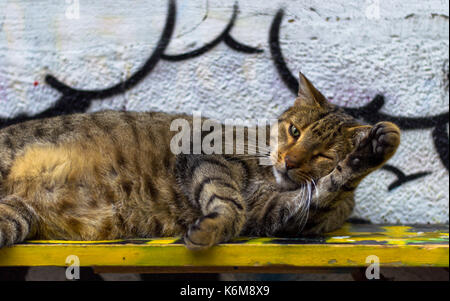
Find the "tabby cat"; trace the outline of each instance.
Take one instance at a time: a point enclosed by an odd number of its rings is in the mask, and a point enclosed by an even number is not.
[[[395,153],[400,141],[400,132],[397,126],[389,122],[380,122],[373,126],[362,125],[326,100],[304,75],[300,74],[299,93],[293,105],[278,118],[278,141],[270,150],[260,149],[258,155],[183,154],[175,155],[170,150],[170,142],[176,131],[169,131],[171,121],[184,117],[192,125],[192,117],[181,114],[122,112],[111,111],[69,115],[24,122],[0,130],[0,247],[12,245],[28,239],[103,240],[138,237],[183,236],[188,249],[204,249],[238,236],[315,235],[339,228],[349,216],[354,206],[354,191],[360,181],[371,172],[379,168]],[[273,164],[269,166],[259,164],[258,157],[268,155]]]

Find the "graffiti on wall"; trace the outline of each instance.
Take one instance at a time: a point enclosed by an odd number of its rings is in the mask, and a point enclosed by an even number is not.
[[[233,6],[233,13],[225,29],[214,39],[202,47],[189,52],[175,55],[168,55],[164,53],[172,38],[176,22],[177,12],[176,0],[169,0],[168,11],[164,28],[157,44],[151,55],[139,69],[127,79],[103,89],[95,90],[89,90],[75,89],[62,82],[52,75],[47,75],[45,80],[48,85],[61,93],[61,97],[49,108],[37,114],[31,115],[21,114],[11,118],[0,118],[0,128],[28,120],[50,117],[60,115],[86,112],[89,108],[93,101],[97,101],[123,93],[135,86],[150,74],[161,60],[171,62],[181,61],[200,56],[211,50],[221,43],[225,44],[234,51],[251,54],[264,52],[263,50],[247,45],[234,39],[230,33],[235,23],[239,11],[237,3]],[[379,94],[367,105],[357,108],[342,108],[349,114],[368,123],[374,124],[379,121],[390,121],[396,123],[403,130],[426,129],[432,129],[432,135],[435,149],[439,156],[442,163],[448,171],[449,167],[449,137],[447,131],[447,125],[449,121],[449,112],[433,116],[421,117],[410,117],[394,116],[380,112],[385,102],[384,96]],[[291,92],[296,94],[298,89],[298,82],[289,69],[283,56],[280,44],[280,29],[284,14],[284,10],[280,9],[272,21],[269,34],[269,46],[272,61],[282,81]],[[382,168],[398,177],[395,181],[388,186],[389,191],[404,184],[430,174],[427,170],[412,174],[406,174],[396,166],[386,165]]]

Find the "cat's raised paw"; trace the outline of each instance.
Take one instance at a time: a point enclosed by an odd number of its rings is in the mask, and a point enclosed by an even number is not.
[[[362,140],[355,150],[349,157],[349,164],[352,169],[356,171],[378,167],[392,157],[396,150],[400,142],[400,130],[396,125],[390,122],[379,122],[372,128],[366,137],[362,139]]]

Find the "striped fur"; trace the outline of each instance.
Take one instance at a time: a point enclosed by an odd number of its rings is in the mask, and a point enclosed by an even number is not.
[[[386,121],[373,126],[362,126],[353,119],[327,102],[305,77],[301,76],[299,96],[294,105],[280,116],[278,124],[278,142],[270,153],[274,166],[264,166],[257,163],[260,155],[270,155],[262,148],[258,156],[232,154],[174,155],[170,150],[170,141],[176,133],[169,130],[172,120],[180,118],[186,119],[192,126],[192,119],[185,115],[174,115],[156,112],[144,113],[110,111],[87,114],[78,114],[25,122],[0,130],[0,248],[29,239],[99,240],[136,237],[182,236],[189,249],[204,249],[241,235],[307,235],[320,233],[338,228],[349,217],[354,205],[354,191],[361,180],[369,173],[378,168],[394,154],[399,142],[399,129]],[[293,137],[289,129],[294,124],[301,136]]]

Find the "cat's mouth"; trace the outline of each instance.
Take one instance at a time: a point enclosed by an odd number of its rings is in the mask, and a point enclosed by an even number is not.
[[[280,185],[282,188],[292,190],[296,189],[300,187],[300,184],[295,182],[290,178],[288,173],[286,172],[288,171],[281,171],[279,170],[275,167],[273,167],[273,173],[275,177],[275,179],[278,185]]]
[[[305,186],[314,185],[319,179],[317,179],[307,175],[297,176],[295,172],[290,174],[286,169],[280,169],[273,166],[273,172],[274,176],[277,183],[281,188],[288,190],[293,190],[298,189]]]

